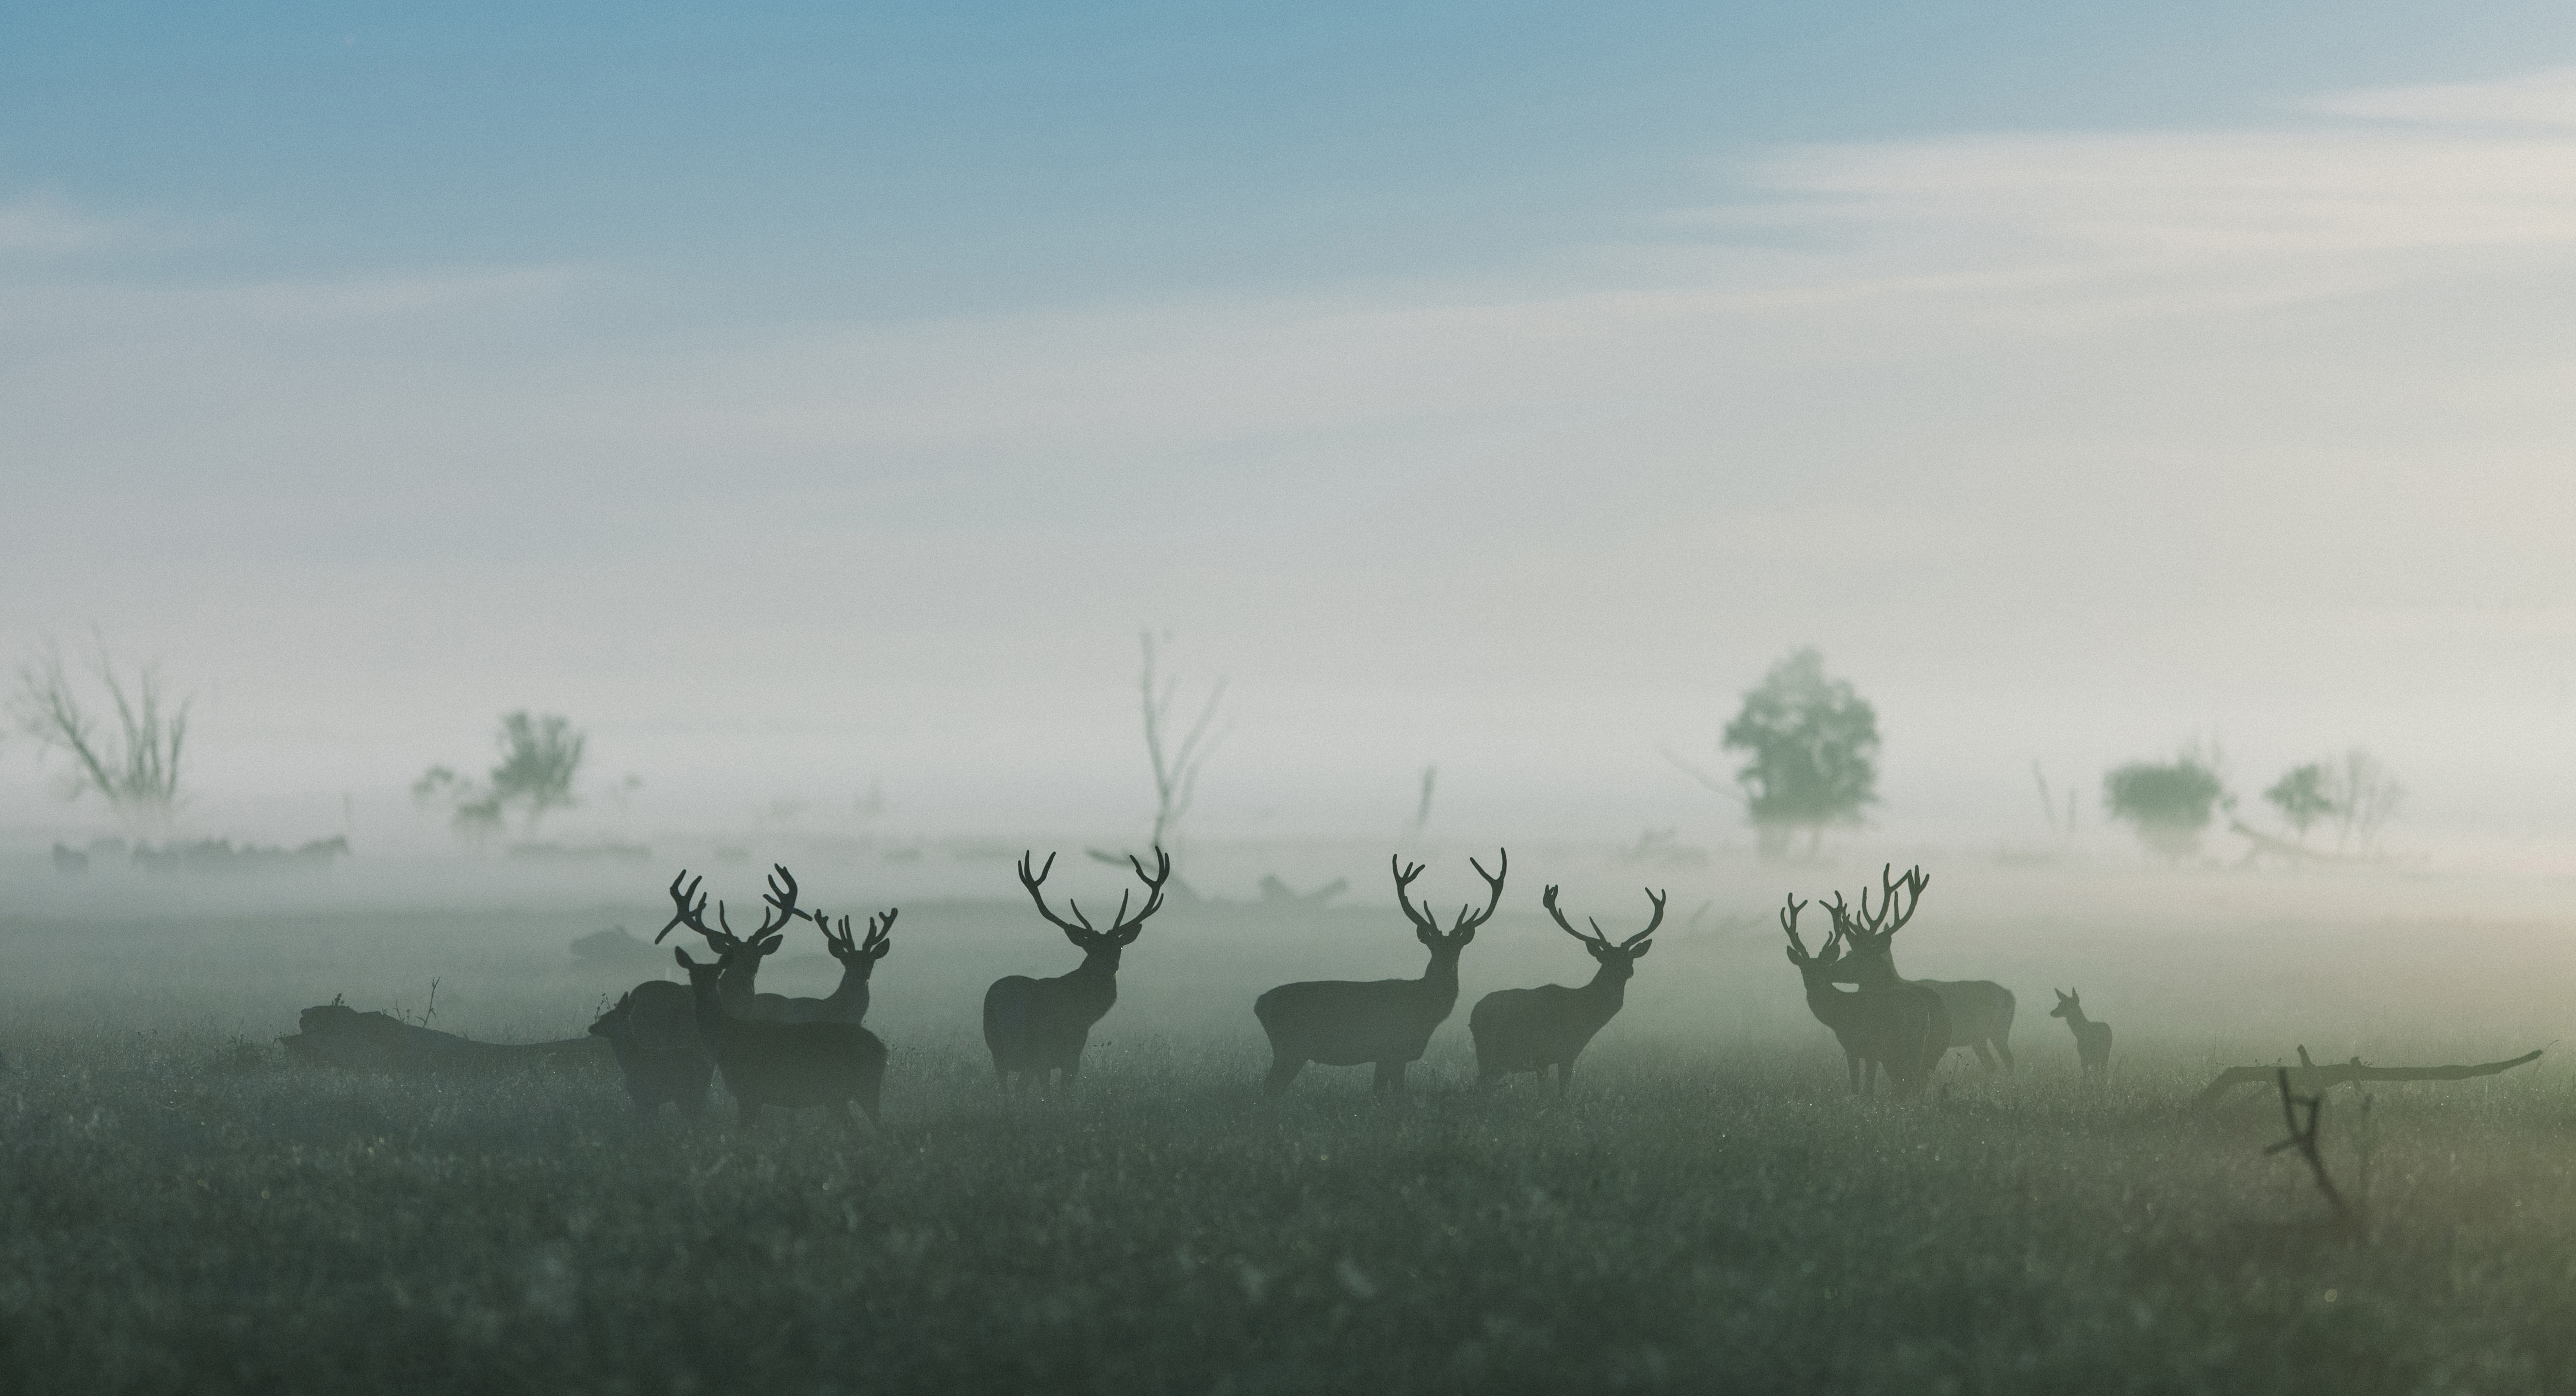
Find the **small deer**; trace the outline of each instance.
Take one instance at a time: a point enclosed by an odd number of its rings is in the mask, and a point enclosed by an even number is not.
[[[1949,1027],[1939,996],[1926,987],[1901,983],[1887,988],[1844,991],[1835,985],[1835,975],[1842,956],[1840,927],[1830,934],[1821,951],[1810,955],[1796,929],[1805,903],[1791,895],[1779,916],[1787,939],[1786,956],[1800,971],[1811,1013],[1832,1031],[1845,1052],[1852,1093],[1870,1095],[1883,1065],[1896,1098],[1906,1099],[1920,1094],[1947,1047]]]
[[[1320,981],[1285,984],[1261,994],[1253,1007],[1274,1052],[1264,1084],[1265,1095],[1279,1095],[1309,1061],[1335,1066],[1374,1065],[1373,1092],[1403,1092],[1406,1066],[1422,1057],[1432,1033],[1450,1014],[1458,997],[1458,959],[1479,928],[1496,913],[1508,868],[1507,850],[1499,854],[1497,871],[1489,874],[1473,859],[1470,864],[1489,887],[1489,902],[1481,913],[1464,904],[1446,933],[1432,915],[1414,908],[1407,891],[1424,867],[1390,859],[1400,906],[1431,958],[1420,978],[1362,982]]]
[[[734,1017],[723,1001],[722,982],[729,956],[770,953],[756,948],[774,929],[766,928],[740,948],[707,965],[692,960],[685,949],[674,948],[675,961],[688,973],[697,1028],[739,1107],[741,1128],[757,1128],[764,1107],[829,1107],[846,1122],[853,1103],[875,1124],[888,1051],[877,1037],[862,1026],[842,1023],[787,1023]]]
[[[674,914],[653,939],[657,945],[674,929],[685,927],[701,935],[726,971],[720,986],[728,1011],[737,1018],[775,1019],[788,1001],[783,995],[755,993],[754,987],[761,960],[778,949],[784,937],[763,932],[746,939],[735,935],[726,920],[723,902],[717,902],[717,927],[709,927],[703,918],[708,898],[699,890],[704,878],[689,881],[685,891],[681,882],[689,876],[684,868],[667,890],[675,906]],[[797,882],[782,863],[769,878],[764,921],[777,912],[776,926],[782,927],[803,914],[796,909]]]
[[[2080,992],[2062,992],[2053,990],[2058,1003],[2049,1016],[2066,1020],[2075,1040],[2078,1051],[2080,1078],[2088,1080],[2106,1078],[2113,1037],[2112,1027],[2106,1022],[2088,1019],[2080,1003]]]
[[[899,911],[890,908],[882,917],[869,916],[863,936],[854,936],[849,917],[840,917],[837,932],[823,911],[797,913],[810,919],[824,935],[828,952],[843,966],[843,978],[834,992],[826,997],[781,998],[773,1010],[763,1015],[784,1022],[838,1022],[862,1024],[871,1003],[870,979],[876,963],[890,951],[890,931]]]
[[[1138,938],[1144,923],[1160,909],[1171,872],[1171,858],[1157,846],[1158,869],[1149,875],[1134,854],[1128,859],[1149,895],[1132,917],[1128,915],[1130,893],[1124,892],[1110,928],[1095,929],[1074,902],[1067,901],[1071,922],[1053,913],[1041,891],[1056,855],[1032,872],[1033,851],[1025,852],[1017,871],[1040,915],[1085,953],[1083,963],[1066,975],[1043,980],[1017,974],[993,982],[984,1000],[984,1031],[1000,1090],[1012,1095],[1014,1075],[1024,1089],[1033,1078],[1052,1089],[1073,1087],[1090,1028],[1114,1006],[1121,951]]]
[[[1892,939],[1910,920],[1930,879],[1917,865],[1902,878],[1891,878],[1892,864],[1883,867],[1880,905],[1875,913],[1870,911],[1868,890],[1864,887],[1857,913],[1845,906],[1838,892],[1829,907],[1848,949],[1834,980],[1866,989],[1885,989],[1904,982],[1922,985],[1940,995],[1951,1028],[1947,1048],[1973,1049],[1986,1071],[2015,1069],[2008,1039],[2017,1004],[2013,993],[1993,981],[1904,980],[1898,973],[1892,955]]]
[[[1578,989],[1553,984],[1536,988],[1499,990],[1482,997],[1471,1012],[1469,1024],[1477,1055],[1480,1088],[1508,1073],[1527,1072],[1543,1075],[1553,1065],[1558,1095],[1565,1093],[1577,1055],[1620,1009],[1635,960],[1645,957],[1665,913],[1665,893],[1647,889],[1652,911],[1648,926],[1627,940],[1613,944],[1592,919],[1590,935],[1573,928],[1558,907],[1559,888],[1552,884],[1545,888],[1541,902],[1560,929],[1577,940],[1599,965],[1593,980]]]
[[[608,1040],[638,1115],[650,1115],[666,1102],[675,1106],[681,1117],[694,1119],[701,1110],[715,1068],[697,1030],[693,992],[685,985],[656,980],[640,983],[591,1025],[588,1032]]]

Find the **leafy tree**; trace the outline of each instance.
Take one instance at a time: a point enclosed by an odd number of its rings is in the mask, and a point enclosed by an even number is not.
[[[2231,806],[2214,754],[2205,756],[2196,745],[2184,749],[2171,764],[2133,762],[2105,774],[2105,804],[2110,817],[2131,824],[2144,844],[2175,862],[2196,853],[2202,831],[2211,823],[2215,810]]]
[[[523,808],[526,829],[533,830],[548,809],[568,808],[578,803],[570,790],[586,750],[586,736],[561,715],[533,715],[523,710],[501,716],[495,741],[501,760],[479,784],[442,765],[430,767],[411,789],[416,801],[426,804],[445,799],[454,807],[453,822],[458,831],[478,838],[501,827],[508,808]]]
[[[2278,810],[2283,820],[2303,843],[2310,828],[2320,820],[2336,812],[2336,802],[2329,789],[2330,775],[2323,763],[2311,762],[2290,769],[2272,786],[2263,792],[2262,798]]]
[[[1747,760],[1733,773],[1764,855],[1778,855],[1796,831],[1806,831],[1812,853],[1827,825],[1859,823],[1862,810],[1874,802],[1879,744],[1874,708],[1845,681],[1827,675],[1819,651],[1807,646],[1778,661],[1744,697],[1743,708],[1722,732],[1721,750],[1746,752]]]
[[[193,696],[179,700],[174,710],[168,710],[168,692],[156,664],[146,663],[134,675],[131,686],[120,677],[102,638],[91,671],[114,705],[117,731],[111,734],[82,698],[65,665],[59,646],[49,641],[20,663],[17,688],[8,705],[11,718],[43,748],[67,751],[74,763],[65,787],[70,800],[95,790],[129,829],[166,830],[177,799],[181,758]]]

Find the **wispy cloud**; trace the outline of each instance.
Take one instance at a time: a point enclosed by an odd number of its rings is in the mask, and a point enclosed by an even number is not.
[[[50,256],[99,250],[130,238],[138,231],[134,227],[89,215],[60,199],[31,196],[0,204],[0,257]]]
[[[2367,89],[2326,96],[2301,104],[2307,110],[2329,115],[2417,123],[2508,125],[2576,129],[2576,67],[2558,67],[2496,80]]]

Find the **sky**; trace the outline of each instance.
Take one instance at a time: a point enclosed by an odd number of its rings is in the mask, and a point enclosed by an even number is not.
[[[1134,714],[1138,629],[1157,628],[1187,696],[1224,677],[1229,717],[1193,826],[1210,837],[1369,835],[1405,825],[1425,763],[1442,769],[1442,828],[1741,839],[1740,817],[1659,754],[1707,759],[1739,692],[1804,643],[1878,705],[1887,751],[1871,837],[1994,842],[2043,836],[2030,765],[2089,798],[2106,767],[2214,738],[2248,799],[2288,763],[2362,743],[2412,792],[2397,837],[2446,856],[2546,860],[2576,832],[2576,596],[2566,555],[2576,177],[2576,16],[2558,5],[2182,4],[2114,12],[2023,4],[615,7],[55,6],[0,16],[0,650],[99,637],[193,693],[193,831],[274,840],[337,831],[344,799],[392,807],[427,764],[480,765],[500,711],[562,711],[592,733],[588,820],[664,826],[851,810],[873,784],[906,829],[1138,829],[1151,808]],[[22,737],[0,742],[0,835],[37,842],[101,817],[57,798],[59,765]]]

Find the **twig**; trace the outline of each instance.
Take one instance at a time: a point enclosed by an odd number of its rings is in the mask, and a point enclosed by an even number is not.
[[[2320,1152],[2318,1142],[2324,1098],[2322,1093],[2311,1096],[2295,1096],[2290,1089],[2290,1068],[2276,1068],[2279,1094],[2290,1137],[2265,1148],[2266,1156],[2295,1148],[2308,1163],[2316,1184],[2332,1210],[2337,1226],[2349,1230],[2354,1224],[2353,1210],[2332,1182]],[[2304,1123],[2300,1117],[2301,1107],[2306,1111]]]

